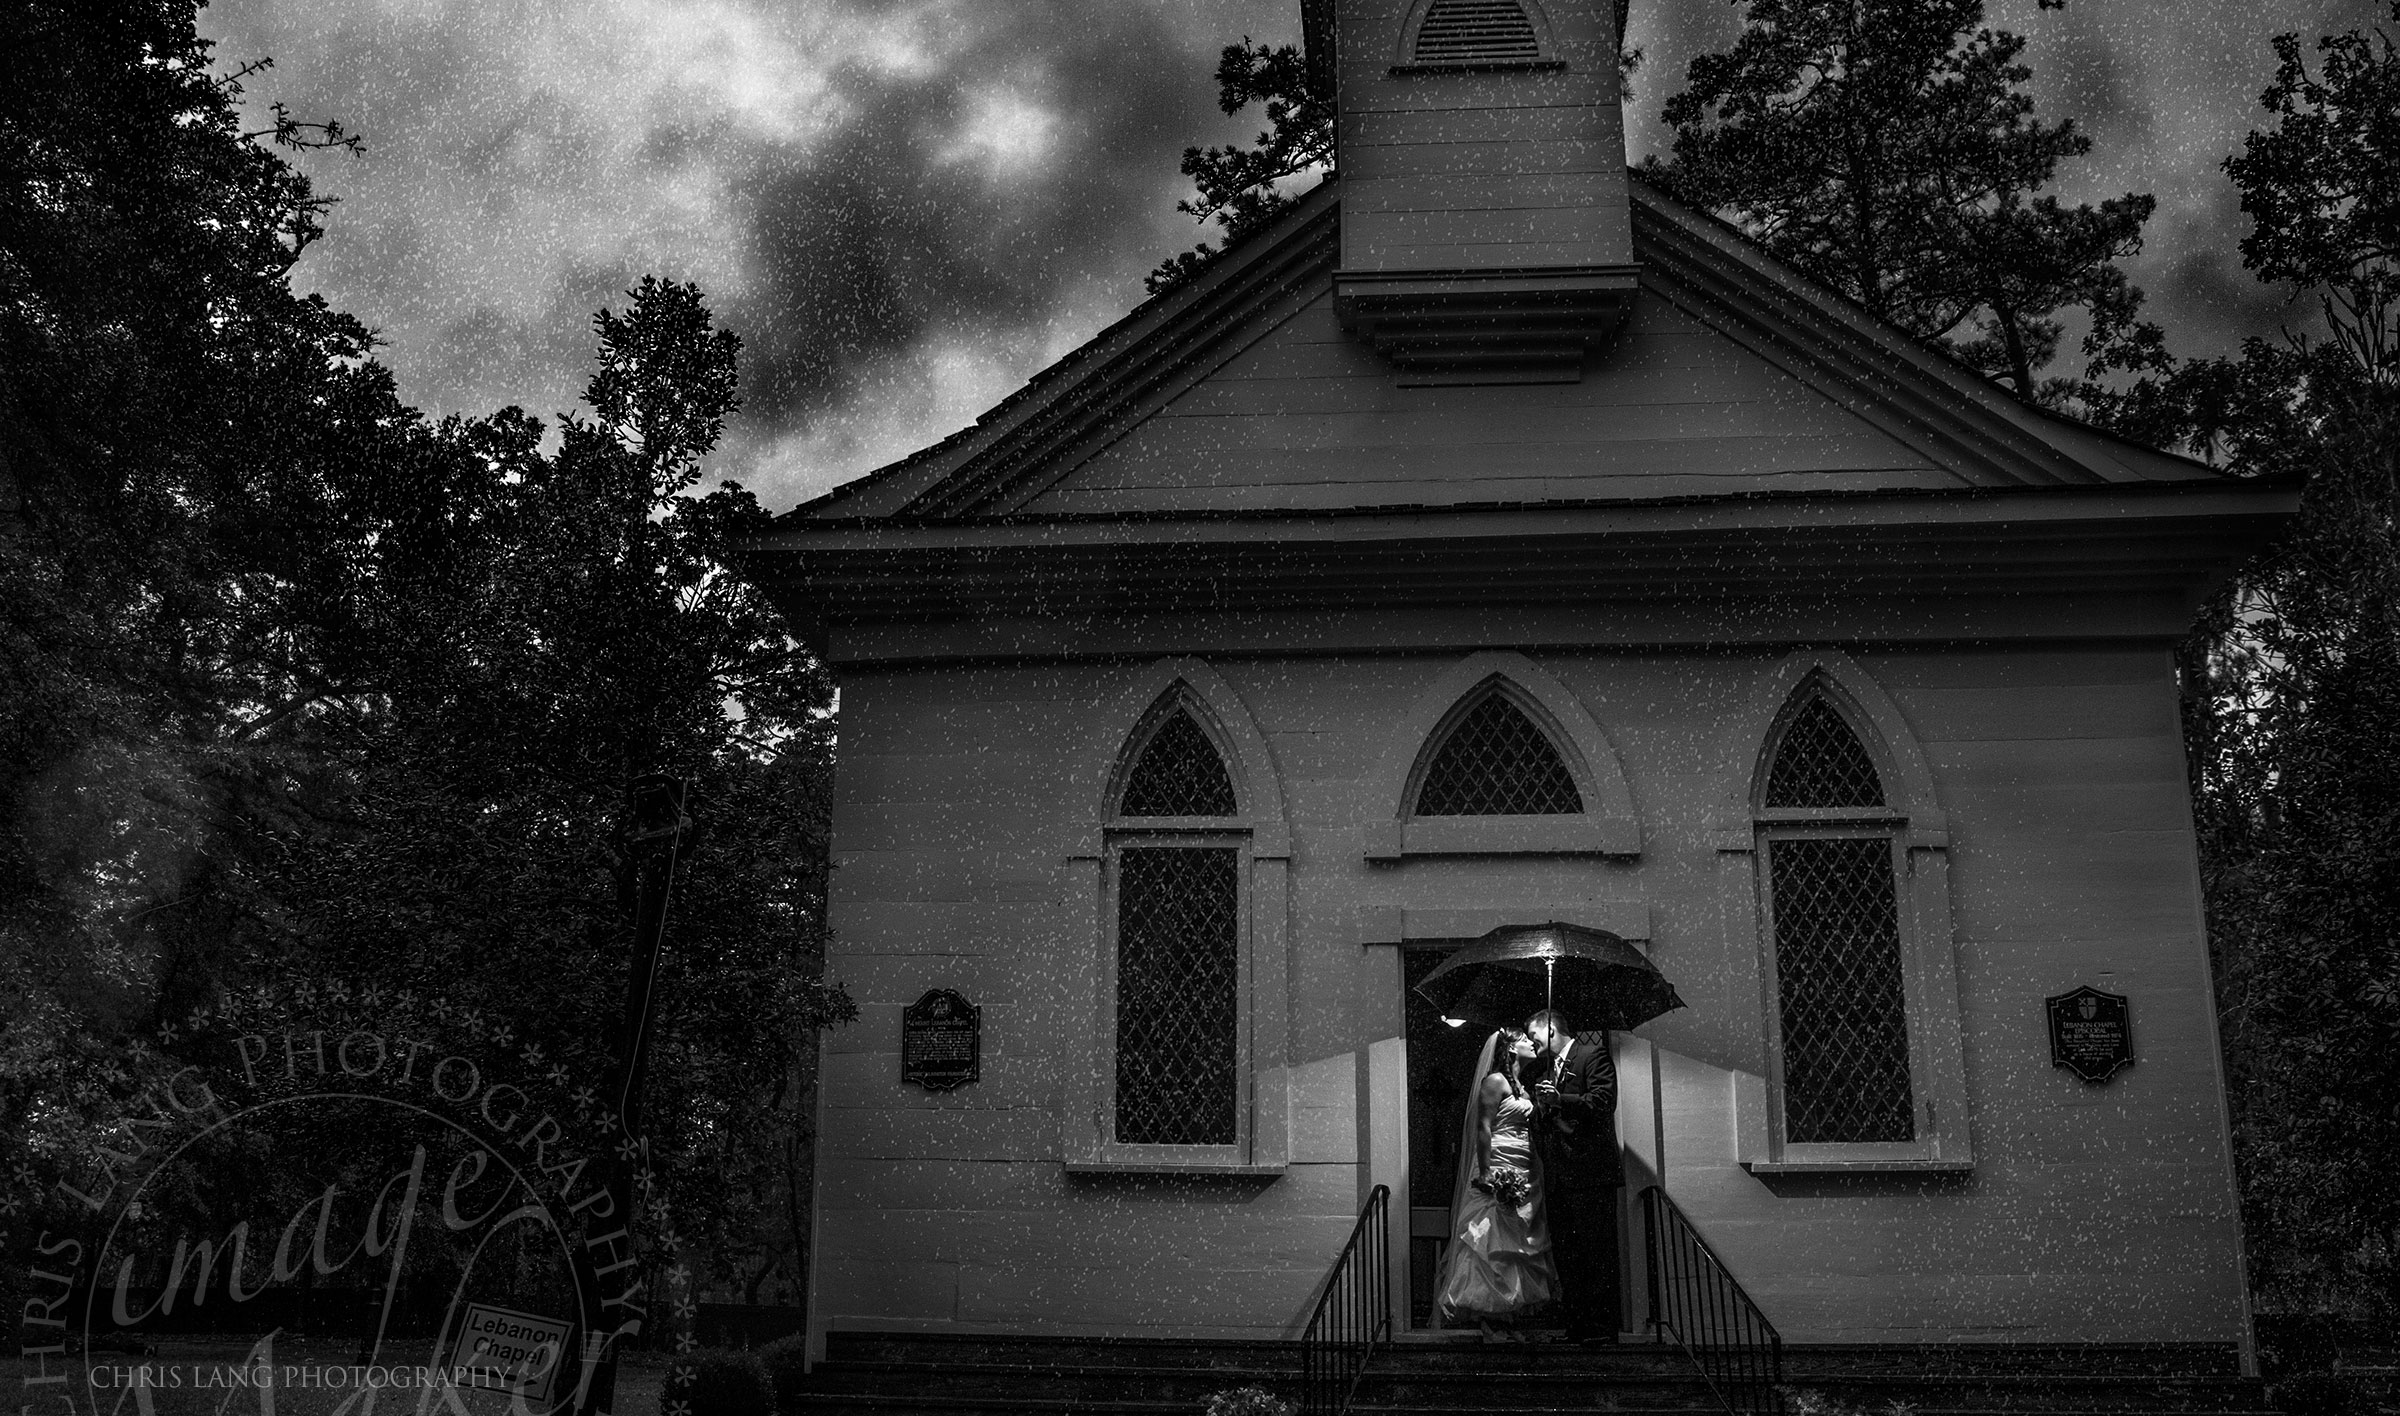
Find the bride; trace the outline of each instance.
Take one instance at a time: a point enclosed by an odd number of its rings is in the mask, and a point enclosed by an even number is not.
[[[1451,1237],[1443,1252],[1434,1315],[1435,1327],[1481,1326],[1489,1336],[1498,1325],[1531,1316],[1557,1301],[1558,1281],[1542,1199],[1541,1176],[1529,1133],[1534,1107],[1519,1077],[1520,1067],[1537,1053],[1527,1034],[1507,1028],[1493,1033],[1483,1046],[1466,1103],[1452,1205]]]

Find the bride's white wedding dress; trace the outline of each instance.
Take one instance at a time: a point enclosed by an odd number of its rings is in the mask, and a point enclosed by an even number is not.
[[[1469,1327],[1481,1321],[1510,1321],[1534,1314],[1557,1301],[1559,1288],[1541,1191],[1541,1177],[1529,1135],[1534,1106],[1512,1083],[1510,1094],[1499,1100],[1490,1143],[1491,1165],[1522,1170],[1531,1181],[1527,1198],[1519,1205],[1506,1205],[1486,1190],[1462,1183],[1453,1209],[1451,1238],[1444,1250],[1435,1306],[1436,1327]]]

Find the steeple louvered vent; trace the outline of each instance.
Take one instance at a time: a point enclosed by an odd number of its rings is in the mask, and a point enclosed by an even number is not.
[[[1427,10],[1416,34],[1412,61],[1436,64],[1536,62],[1543,58],[1534,24],[1517,0],[1436,0]]]
[[[1623,97],[1616,64],[1618,0],[1302,0],[1305,15],[1330,16],[1343,187],[1333,310],[1347,331],[1388,360],[1402,385],[1574,383],[1622,325],[1638,291],[1623,148]]]

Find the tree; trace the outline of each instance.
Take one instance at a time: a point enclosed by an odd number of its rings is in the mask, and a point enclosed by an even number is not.
[[[301,125],[279,111],[267,130],[245,132],[237,108],[241,77],[213,73],[189,3],[17,6],[0,66],[0,637],[0,1004],[10,1045],[0,1053],[0,1119],[12,1134],[49,1068],[149,1022],[170,934],[228,936],[223,904],[241,894],[241,841],[288,805],[285,747],[254,731],[324,671],[348,603],[340,543],[367,528],[337,481],[355,467],[383,464],[410,422],[359,323],[289,289],[284,275],[317,234],[325,204],[270,146],[348,141],[334,128]]]
[[[2239,354],[2160,369],[2102,408],[2122,429],[2206,454],[2241,475],[2282,477],[2304,486],[2293,531],[2212,604],[2184,657],[2204,863],[2253,1274],[2272,1307],[2400,1311],[2400,1199],[2389,1182],[2389,1156],[2400,1149],[2400,955],[2388,927],[2400,898],[2400,384],[2400,51],[2387,31],[2353,31],[2320,39],[2313,71],[2296,35],[2276,38],[2277,71],[2261,100],[2273,122],[2225,164],[2253,226],[2241,249],[2249,270],[2314,308],[2317,324],[2246,342]]]
[[[104,1137],[95,1121],[187,1061],[189,1023],[277,981],[405,991],[487,1017],[582,1075],[599,1077],[626,967],[621,875],[606,851],[629,774],[663,768],[693,776],[711,832],[688,857],[670,937],[653,1085],[653,1155],[675,1196],[685,1246],[738,1283],[796,1269],[790,1192],[807,1137],[799,1099],[814,1028],[848,1015],[847,996],[818,984],[831,685],[732,567],[732,545],[765,515],[739,487],[700,492],[702,466],[736,400],[738,340],[715,328],[697,288],[645,279],[622,312],[602,312],[588,416],[564,418],[557,450],[521,411],[432,423],[401,403],[364,327],[286,280],[328,208],[276,149],[353,141],[281,111],[246,129],[238,84],[264,66],[219,75],[193,25],[197,0],[20,5],[0,65],[0,969],[0,1223],[40,1222],[52,1178]],[[309,1137],[333,1172],[380,1142],[336,1128]]]
[[[1226,248],[1268,224],[1293,202],[1288,183],[1304,176],[1329,170],[1334,163],[1334,96],[1318,83],[1304,54],[1295,46],[1268,47],[1245,38],[1222,49],[1216,73],[1221,111],[1233,117],[1254,103],[1263,104],[1268,126],[1248,146],[1186,147],[1179,170],[1194,181],[1199,194],[1177,203],[1177,210],[1205,223],[1213,220],[1222,230]],[[1205,241],[1164,261],[1146,277],[1146,287],[1153,296],[1173,289],[1199,270],[1220,250]]]
[[[625,312],[599,314],[597,368],[585,391],[591,418],[566,417],[558,451],[543,455],[538,425],[512,412],[447,434],[501,473],[436,576],[411,571],[390,581],[419,588],[407,608],[444,626],[445,643],[389,687],[327,747],[351,803],[330,831],[293,841],[273,887],[292,924],[277,940],[279,972],[327,968],[427,995],[468,980],[477,1006],[580,1076],[605,1076],[626,968],[626,874],[601,848],[621,815],[628,777],[667,768],[692,779],[704,832],[679,882],[662,968],[648,1127],[683,1240],[740,1285],[801,1272],[788,1210],[792,1158],[809,1134],[799,1103],[816,1030],[855,1014],[845,993],[814,982],[822,944],[824,813],[832,730],[830,681],[731,562],[736,546],[767,519],[750,493],[730,485],[692,496],[705,457],[735,404],[737,339],[714,326],[697,287],[644,278]]]
[[[2154,199],[2133,193],[2090,207],[2040,194],[2062,160],[2086,154],[2091,140],[2070,121],[2042,123],[2021,86],[2030,76],[2019,35],[1983,28],[1983,0],[1736,0],[1745,5],[1745,28],[1731,49],[1692,60],[1685,90],[1667,101],[1663,115],[1674,132],[1671,162],[1649,164],[1649,174],[1680,195],[1735,221],[1770,251],[1922,341],[1937,342],[1982,372],[2008,380],[2021,397],[2060,401],[2078,390],[2071,382],[2037,380],[2056,353],[2070,308],[2089,316],[2090,375],[2145,357],[2157,336],[2137,319],[2141,297],[2116,263],[2136,251]]]

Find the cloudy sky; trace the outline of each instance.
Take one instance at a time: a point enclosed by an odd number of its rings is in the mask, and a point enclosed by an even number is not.
[[[250,96],[342,121],[366,137],[367,156],[313,155],[304,166],[339,206],[295,278],[378,328],[405,395],[432,412],[481,412],[515,402],[544,417],[573,405],[589,357],[591,315],[645,272],[698,281],[746,344],[745,406],[716,465],[779,510],[951,431],[1139,301],[1143,272],[1199,234],[1172,206],[1187,189],[1176,164],[1186,144],[1246,137],[1257,124],[1217,113],[1211,76],[1216,48],[1240,36],[1296,42],[1298,0],[216,0],[202,20],[225,62],[273,57]],[[2240,216],[2217,164],[2255,123],[2277,29],[2311,34],[2374,22],[2387,8],[2372,0],[2076,0],[2063,12],[2037,13],[2032,0],[1992,0],[1993,20],[2026,34],[2043,114],[2076,116],[2096,138],[2094,154],[2061,181],[2070,198],[2150,190],[2160,201],[2136,275],[2184,353],[2213,352],[2284,317],[2280,298],[2248,281],[2234,254]],[[1662,141],[1656,114],[1692,55],[1726,42],[1739,14],[1727,0],[1633,0],[1631,39],[1648,53],[1629,112],[1636,157]]]

